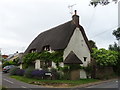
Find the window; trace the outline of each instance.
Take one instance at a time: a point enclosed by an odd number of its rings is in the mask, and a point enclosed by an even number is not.
[[[50,51],[50,47],[51,46],[47,45],[43,47],[43,50],[48,51]]]
[[[35,49],[31,49],[30,52],[31,53],[37,52],[37,50]]]
[[[87,57],[83,57],[84,59],[84,63],[86,61]]]
[[[47,68],[52,66],[52,61],[40,61],[40,68],[45,68],[46,67]]]

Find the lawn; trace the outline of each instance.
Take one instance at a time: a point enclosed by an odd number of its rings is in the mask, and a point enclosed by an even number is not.
[[[49,86],[58,87],[58,86],[63,87],[61,86],[65,87],[69,87],[79,85],[88,83],[100,81],[96,79],[87,79],[73,80],[40,80],[31,78],[27,78],[22,76],[11,76],[9,77],[14,78],[21,81],[31,84],[41,85],[45,86]]]

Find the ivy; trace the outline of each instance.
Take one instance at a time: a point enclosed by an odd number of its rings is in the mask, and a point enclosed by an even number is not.
[[[46,61],[52,61],[56,63],[57,67],[59,67],[59,63],[63,61],[63,51],[62,50],[60,51],[55,51],[51,53],[47,51],[44,51],[40,53],[34,52],[36,53],[29,53],[25,55],[24,55],[23,59],[23,63],[27,65],[24,66],[27,67],[33,62],[38,59],[41,60],[48,62]]]

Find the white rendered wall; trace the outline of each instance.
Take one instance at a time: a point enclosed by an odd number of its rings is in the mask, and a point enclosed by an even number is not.
[[[56,68],[56,65],[53,61],[52,64],[52,68]]]
[[[88,47],[86,43],[80,30],[78,29],[80,28],[76,28],[73,34],[73,36],[72,36],[70,41],[68,45],[64,51],[64,56],[63,54],[64,61],[65,59],[72,50],[83,63],[83,66],[87,66],[87,65],[90,61],[90,52]],[[87,57],[86,61],[84,63],[84,58],[82,57]]]
[[[22,67],[22,64],[20,64],[19,68],[20,66],[20,69],[24,69]]]
[[[87,78],[86,73],[83,69],[80,69],[80,78],[84,79]]]
[[[35,69],[37,69],[41,70],[40,65],[40,60],[36,60],[35,63]]]

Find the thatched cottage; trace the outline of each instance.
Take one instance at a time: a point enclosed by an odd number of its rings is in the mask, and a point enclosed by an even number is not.
[[[72,17],[72,20],[67,22],[63,24],[46,31],[39,34],[32,42],[28,47],[25,52],[25,53],[38,52],[42,52],[43,50],[54,51],[62,50],[64,51],[63,58],[63,63],[61,63],[61,66],[64,66],[64,64],[81,64],[83,66],[87,66],[89,62],[90,64],[91,58],[91,54],[90,56],[91,50],[91,49],[88,43],[88,40],[83,27],[79,24],[79,17],[76,13],[76,11],[75,9],[75,13]],[[37,62],[36,60],[36,64],[35,68],[37,69],[40,69],[40,60],[38,60]],[[82,75],[80,75],[81,78],[85,78],[85,72],[82,70],[80,71]],[[55,65],[52,61],[52,67],[55,67]]]

